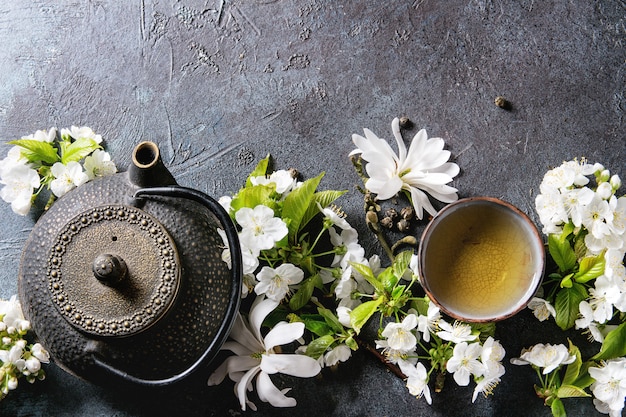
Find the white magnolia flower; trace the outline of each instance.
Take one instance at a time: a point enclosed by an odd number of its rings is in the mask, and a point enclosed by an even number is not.
[[[376,342],[378,346],[382,346],[392,350],[408,352],[414,350],[417,343],[417,339],[413,331],[417,327],[418,321],[416,314],[408,314],[400,323],[396,322],[389,322],[381,334],[386,340],[377,340]]]
[[[61,137],[65,138],[70,135],[74,140],[84,138],[94,140],[98,144],[102,143],[102,139],[101,135],[97,134],[90,128],[86,126],[80,127],[74,126],[72,125],[70,129],[61,129]]]
[[[259,295],[264,294],[269,298],[275,301],[280,302],[290,290],[289,286],[300,283],[304,277],[304,271],[290,263],[283,263],[275,269],[265,265],[256,276],[258,283],[255,287],[255,292]]]
[[[58,162],[51,167],[51,172],[55,179],[51,181],[50,186],[51,190],[57,197],[61,197],[74,188],[87,182],[89,179],[87,175],[83,170],[81,165],[77,162],[70,162],[66,165]]]
[[[450,152],[443,149],[444,141],[440,138],[428,138],[426,131],[422,129],[416,134],[411,143],[408,152],[401,136],[398,117],[392,121],[392,130],[400,152],[396,154],[385,140],[379,138],[368,129],[364,129],[365,137],[353,133],[352,139],[357,148],[349,155],[360,154],[363,159],[368,162],[365,168],[369,177],[366,183],[366,188],[372,192],[377,194],[377,198],[384,200],[389,199],[402,190],[409,191],[417,218],[422,219],[424,209],[432,215],[437,213],[426,193],[440,201],[448,203],[458,200],[457,189],[447,185],[460,171],[458,165],[448,161],[450,157]]]
[[[546,300],[538,297],[533,297],[528,304],[528,308],[531,309],[536,318],[540,321],[545,321],[551,316],[556,317],[556,311],[554,307]]]
[[[430,301],[428,304],[427,315],[418,315],[418,324],[417,329],[421,332],[423,340],[426,342],[430,342],[430,334],[435,333],[439,323],[441,316],[440,310],[436,304]]]
[[[260,401],[269,402],[273,407],[292,407],[296,405],[296,399],[285,396],[286,390],[279,390],[270,379],[269,375],[279,373],[301,377],[313,377],[321,371],[321,365],[314,359],[305,355],[276,353],[275,347],[294,342],[302,336],[304,332],[304,323],[300,322],[289,323],[281,322],[277,324],[263,337],[261,333],[261,326],[263,321],[279,304],[275,301],[259,297],[252,306],[247,321],[238,313],[229,339],[220,349],[232,351],[236,355],[228,357],[214,372],[208,380],[208,385],[216,385],[222,382],[226,375],[235,382],[235,390],[243,411],[247,406],[256,411],[256,406],[248,400],[247,393],[253,389],[253,381],[256,376],[256,388]]]
[[[287,170],[279,170],[274,172],[268,176],[261,176],[251,177],[250,180],[253,185],[260,185],[275,184],[276,188],[276,192],[280,194],[284,194],[290,192],[294,188],[296,184],[296,180],[293,176],[291,172]]]
[[[34,190],[40,187],[40,178],[38,172],[25,164],[18,163],[8,167],[4,171],[0,181],[4,186],[0,191],[0,196],[5,202],[10,203],[12,209],[16,214],[25,215],[29,212],[32,204],[32,199]]]
[[[626,358],[619,358],[617,359],[609,360],[600,367],[593,367],[589,368],[589,373],[596,381],[590,387],[595,398],[606,405],[612,415],[620,416],[623,409],[626,397]]]
[[[547,344],[538,344],[533,346],[530,350],[524,351],[519,358],[515,358],[511,359],[511,363],[517,365],[523,365],[530,364],[540,368],[544,368],[542,372],[545,376],[562,365],[566,365],[571,363],[576,359],[575,355],[570,355],[567,347],[562,344],[555,345]]]
[[[272,209],[264,205],[258,205],[253,209],[244,206],[235,213],[235,218],[238,224],[242,227],[242,231],[238,234],[243,245],[254,250],[264,250],[271,249],[277,241],[279,241],[287,235],[288,231],[287,226],[283,220],[277,217],[274,217],[274,213]]]
[[[446,370],[453,373],[454,381],[460,386],[467,386],[470,380],[470,376],[479,377],[483,375],[485,371],[484,366],[478,359],[482,352],[482,348],[479,342],[469,344],[466,342],[456,343],[453,351],[453,355],[448,361],[446,365]]]
[[[333,366],[340,362],[345,362],[352,356],[352,351],[346,344],[342,344],[337,346],[328,352],[324,356],[324,362],[327,367]]]
[[[111,159],[110,154],[100,149],[96,149],[93,153],[85,158],[84,163],[84,168],[89,180],[93,180],[94,178],[108,176],[116,173],[117,171],[115,164]]]
[[[455,343],[459,343],[464,342],[473,341],[479,336],[476,334],[472,334],[472,330],[470,325],[456,321],[451,325],[447,322],[443,320],[438,321],[438,325],[441,330],[436,333],[441,339]]]
[[[410,393],[418,398],[424,397],[428,404],[432,404],[432,400],[430,390],[428,384],[428,374],[423,364],[419,362],[414,365],[407,361],[401,359],[398,363],[402,372],[407,378],[406,385]]]

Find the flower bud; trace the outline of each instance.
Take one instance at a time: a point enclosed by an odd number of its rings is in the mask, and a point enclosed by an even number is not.
[[[25,361],[26,368],[30,373],[34,373],[38,372],[41,368],[41,364],[39,360],[35,357],[33,356]]]
[[[14,376],[8,379],[7,386],[9,390],[13,390],[17,388],[18,384],[18,379]]]
[[[619,176],[617,175],[613,175],[610,179],[610,184],[615,192],[616,191],[621,187],[621,180]]]
[[[597,181],[600,182],[605,182],[609,181],[610,177],[610,171],[605,169],[600,172],[597,178]]]

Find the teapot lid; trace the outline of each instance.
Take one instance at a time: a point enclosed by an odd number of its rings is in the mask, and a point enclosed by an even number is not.
[[[140,209],[130,206],[112,204],[93,208],[82,212],[74,217],[58,232],[49,251],[46,271],[53,302],[63,317],[78,330],[97,336],[127,336],[147,329],[167,311],[178,293],[181,268],[177,250],[173,240],[163,226],[151,215]]]

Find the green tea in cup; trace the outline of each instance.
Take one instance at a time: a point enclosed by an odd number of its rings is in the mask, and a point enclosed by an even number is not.
[[[421,238],[419,249],[419,271],[421,283],[431,300],[437,304],[443,312],[456,319],[472,322],[490,322],[510,317],[526,306],[535,293],[543,277],[545,254],[543,242],[534,224],[524,213],[510,204],[496,198],[478,197],[463,199],[448,205],[437,214],[427,226]]]

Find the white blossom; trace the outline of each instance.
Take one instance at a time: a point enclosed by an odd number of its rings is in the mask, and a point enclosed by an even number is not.
[[[542,372],[545,376],[562,365],[566,365],[571,363],[576,359],[575,355],[570,355],[567,347],[561,344],[556,345],[546,344],[536,344],[531,349],[523,352],[520,357],[511,359],[511,363],[517,365],[523,365],[530,364],[539,368],[543,368]]]
[[[208,385],[216,385],[222,382],[226,375],[235,382],[235,391],[240,402],[241,408],[245,411],[247,406],[256,411],[256,407],[248,398],[248,392],[253,390],[253,382],[256,377],[256,388],[260,401],[269,402],[273,407],[292,407],[296,405],[296,399],[285,396],[286,390],[279,390],[270,379],[271,374],[279,373],[301,377],[313,377],[321,371],[321,365],[314,359],[305,355],[277,353],[276,347],[291,343],[302,337],[304,330],[304,323],[300,322],[289,323],[283,322],[278,323],[263,337],[261,333],[261,326],[264,320],[278,305],[276,301],[259,297],[253,304],[248,319],[243,318],[241,314],[237,315],[229,340],[222,346],[221,350],[227,350],[232,352],[236,355],[228,357],[214,372],[208,380]]]
[[[89,180],[92,180],[98,177],[102,177],[115,174],[117,170],[115,163],[111,159],[110,154],[100,149],[96,149],[92,154],[86,157],[83,164]]]
[[[51,172],[55,179],[51,181],[50,186],[51,190],[56,197],[61,197],[74,188],[84,184],[89,180],[80,163],[72,161],[66,165],[59,162],[55,163],[51,168]]]
[[[453,377],[456,383],[460,386],[466,386],[469,384],[470,376],[479,377],[483,375],[485,371],[483,364],[478,359],[482,352],[482,348],[479,342],[469,344],[466,342],[461,342],[456,344],[453,350],[453,355],[448,361],[446,365],[447,371],[454,373]]]
[[[264,205],[258,205],[253,209],[244,206],[235,213],[235,219],[242,229],[239,235],[242,245],[254,250],[265,250],[273,248],[275,243],[279,241],[287,235],[288,231],[287,226],[283,220],[274,216],[274,211],[270,208]]]
[[[256,276],[258,283],[255,287],[255,292],[259,295],[264,294],[269,298],[275,301],[280,302],[285,296],[289,292],[290,286],[300,283],[304,277],[304,271],[290,263],[283,263],[275,269],[265,265]]]
[[[422,129],[414,137],[407,152],[400,130],[398,117],[392,120],[392,131],[400,153],[396,154],[385,140],[379,138],[368,129],[364,129],[365,137],[356,134],[352,134],[352,139],[357,148],[349,155],[360,154],[367,163],[365,168],[369,177],[365,185],[367,189],[376,194],[378,199],[383,200],[389,199],[402,190],[409,191],[417,218],[422,219],[424,210],[433,215],[437,213],[429,199],[427,194],[442,202],[448,203],[458,200],[457,189],[447,185],[460,171],[458,165],[448,161],[450,157],[450,152],[444,149],[444,140],[440,138],[428,138],[426,131]]]
[[[398,364],[403,374],[407,376],[406,385],[410,394],[420,398],[423,396],[428,404],[432,404],[432,400],[430,390],[428,384],[428,374],[423,364],[418,361],[415,365],[405,360],[400,360]]]

